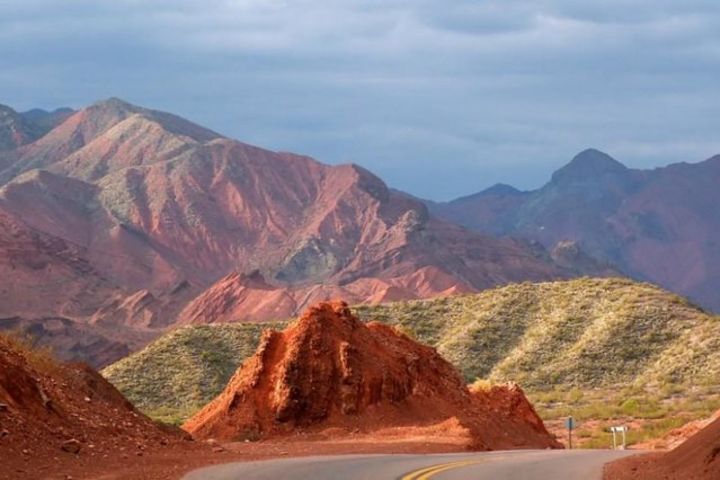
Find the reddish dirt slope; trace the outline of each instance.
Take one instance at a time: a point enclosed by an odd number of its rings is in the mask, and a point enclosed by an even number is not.
[[[59,364],[41,352],[30,350],[14,340],[0,334],[0,465],[0,478],[47,478],[52,475],[58,475],[62,468],[84,466],[91,470],[94,464],[108,458],[136,457],[170,448],[182,448],[188,439],[179,431],[162,428],[134,409],[121,394],[97,373],[88,367],[80,364]]]
[[[703,429],[672,450],[664,454],[645,455],[624,459],[606,466],[605,480],[716,480],[720,478],[720,418],[717,418]]]
[[[378,323],[362,324],[342,301],[315,305],[283,332],[267,331],[256,354],[245,362],[231,380],[224,392],[183,426],[196,437],[235,440],[246,438],[270,438],[300,432],[324,432],[339,437],[353,433],[366,434],[391,429],[407,429],[404,434],[411,435],[435,427],[435,435],[466,436],[468,448],[483,449],[530,447],[542,448],[559,446],[547,431],[520,389],[515,386],[500,386],[487,391],[471,392],[463,382],[457,370],[429,347],[419,344],[390,327]]]

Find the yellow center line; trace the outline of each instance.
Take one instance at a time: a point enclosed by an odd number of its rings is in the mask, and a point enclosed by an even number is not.
[[[440,467],[455,465],[463,464],[467,461],[459,461],[450,463],[433,465],[417,470],[411,472],[407,474],[400,478],[400,480],[417,480],[418,476],[422,474],[436,469]]]
[[[413,471],[399,478],[401,480],[427,480],[439,473],[449,470],[476,464],[484,463],[487,460],[475,460],[473,461],[463,461],[441,464],[436,465]]]

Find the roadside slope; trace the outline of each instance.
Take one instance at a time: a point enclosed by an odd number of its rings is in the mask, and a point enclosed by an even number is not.
[[[653,480],[657,479],[670,480],[715,480],[720,478],[720,418],[718,418],[674,449],[664,454],[646,455],[633,457],[615,462],[606,466],[605,475],[605,480]]]
[[[161,455],[172,450],[180,451],[189,447],[187,435],[179,430],[161,426],[139,412],[111,385],[95,371],[85,365],[59,363],[45,351],[33,349],[15,337],[0,334],[0,457],[1,461],[0,478],[47,478],[60,472],[80,469],[91,472],[101,458],[107,462],[127,459],[129,452],[136,456]]]

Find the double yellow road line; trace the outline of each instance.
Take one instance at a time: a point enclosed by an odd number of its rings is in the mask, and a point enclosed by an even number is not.
[[[484,460],[474,460],[470,461],[461,461],[435,465],[414,471],[406,474],[398,480],[427,480],[435,475],[445,471],[464,467],[476,464],[484,463]]]

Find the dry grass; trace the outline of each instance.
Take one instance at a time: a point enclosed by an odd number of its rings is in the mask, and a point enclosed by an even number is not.
[[[20,352],[29,364],[38,372],[51,375],[59,369],[61,364],[58,360],[50,346],[43,345],[39,345],[36,339],[27,333],[19,331],[5,331],[0,333],[0,340],[4,343],[12,350]]]
[[[476,379],[473,383],[469,385],[470,390],[476,392],[486,392],[491,390],[494,384],[486,379]]]

